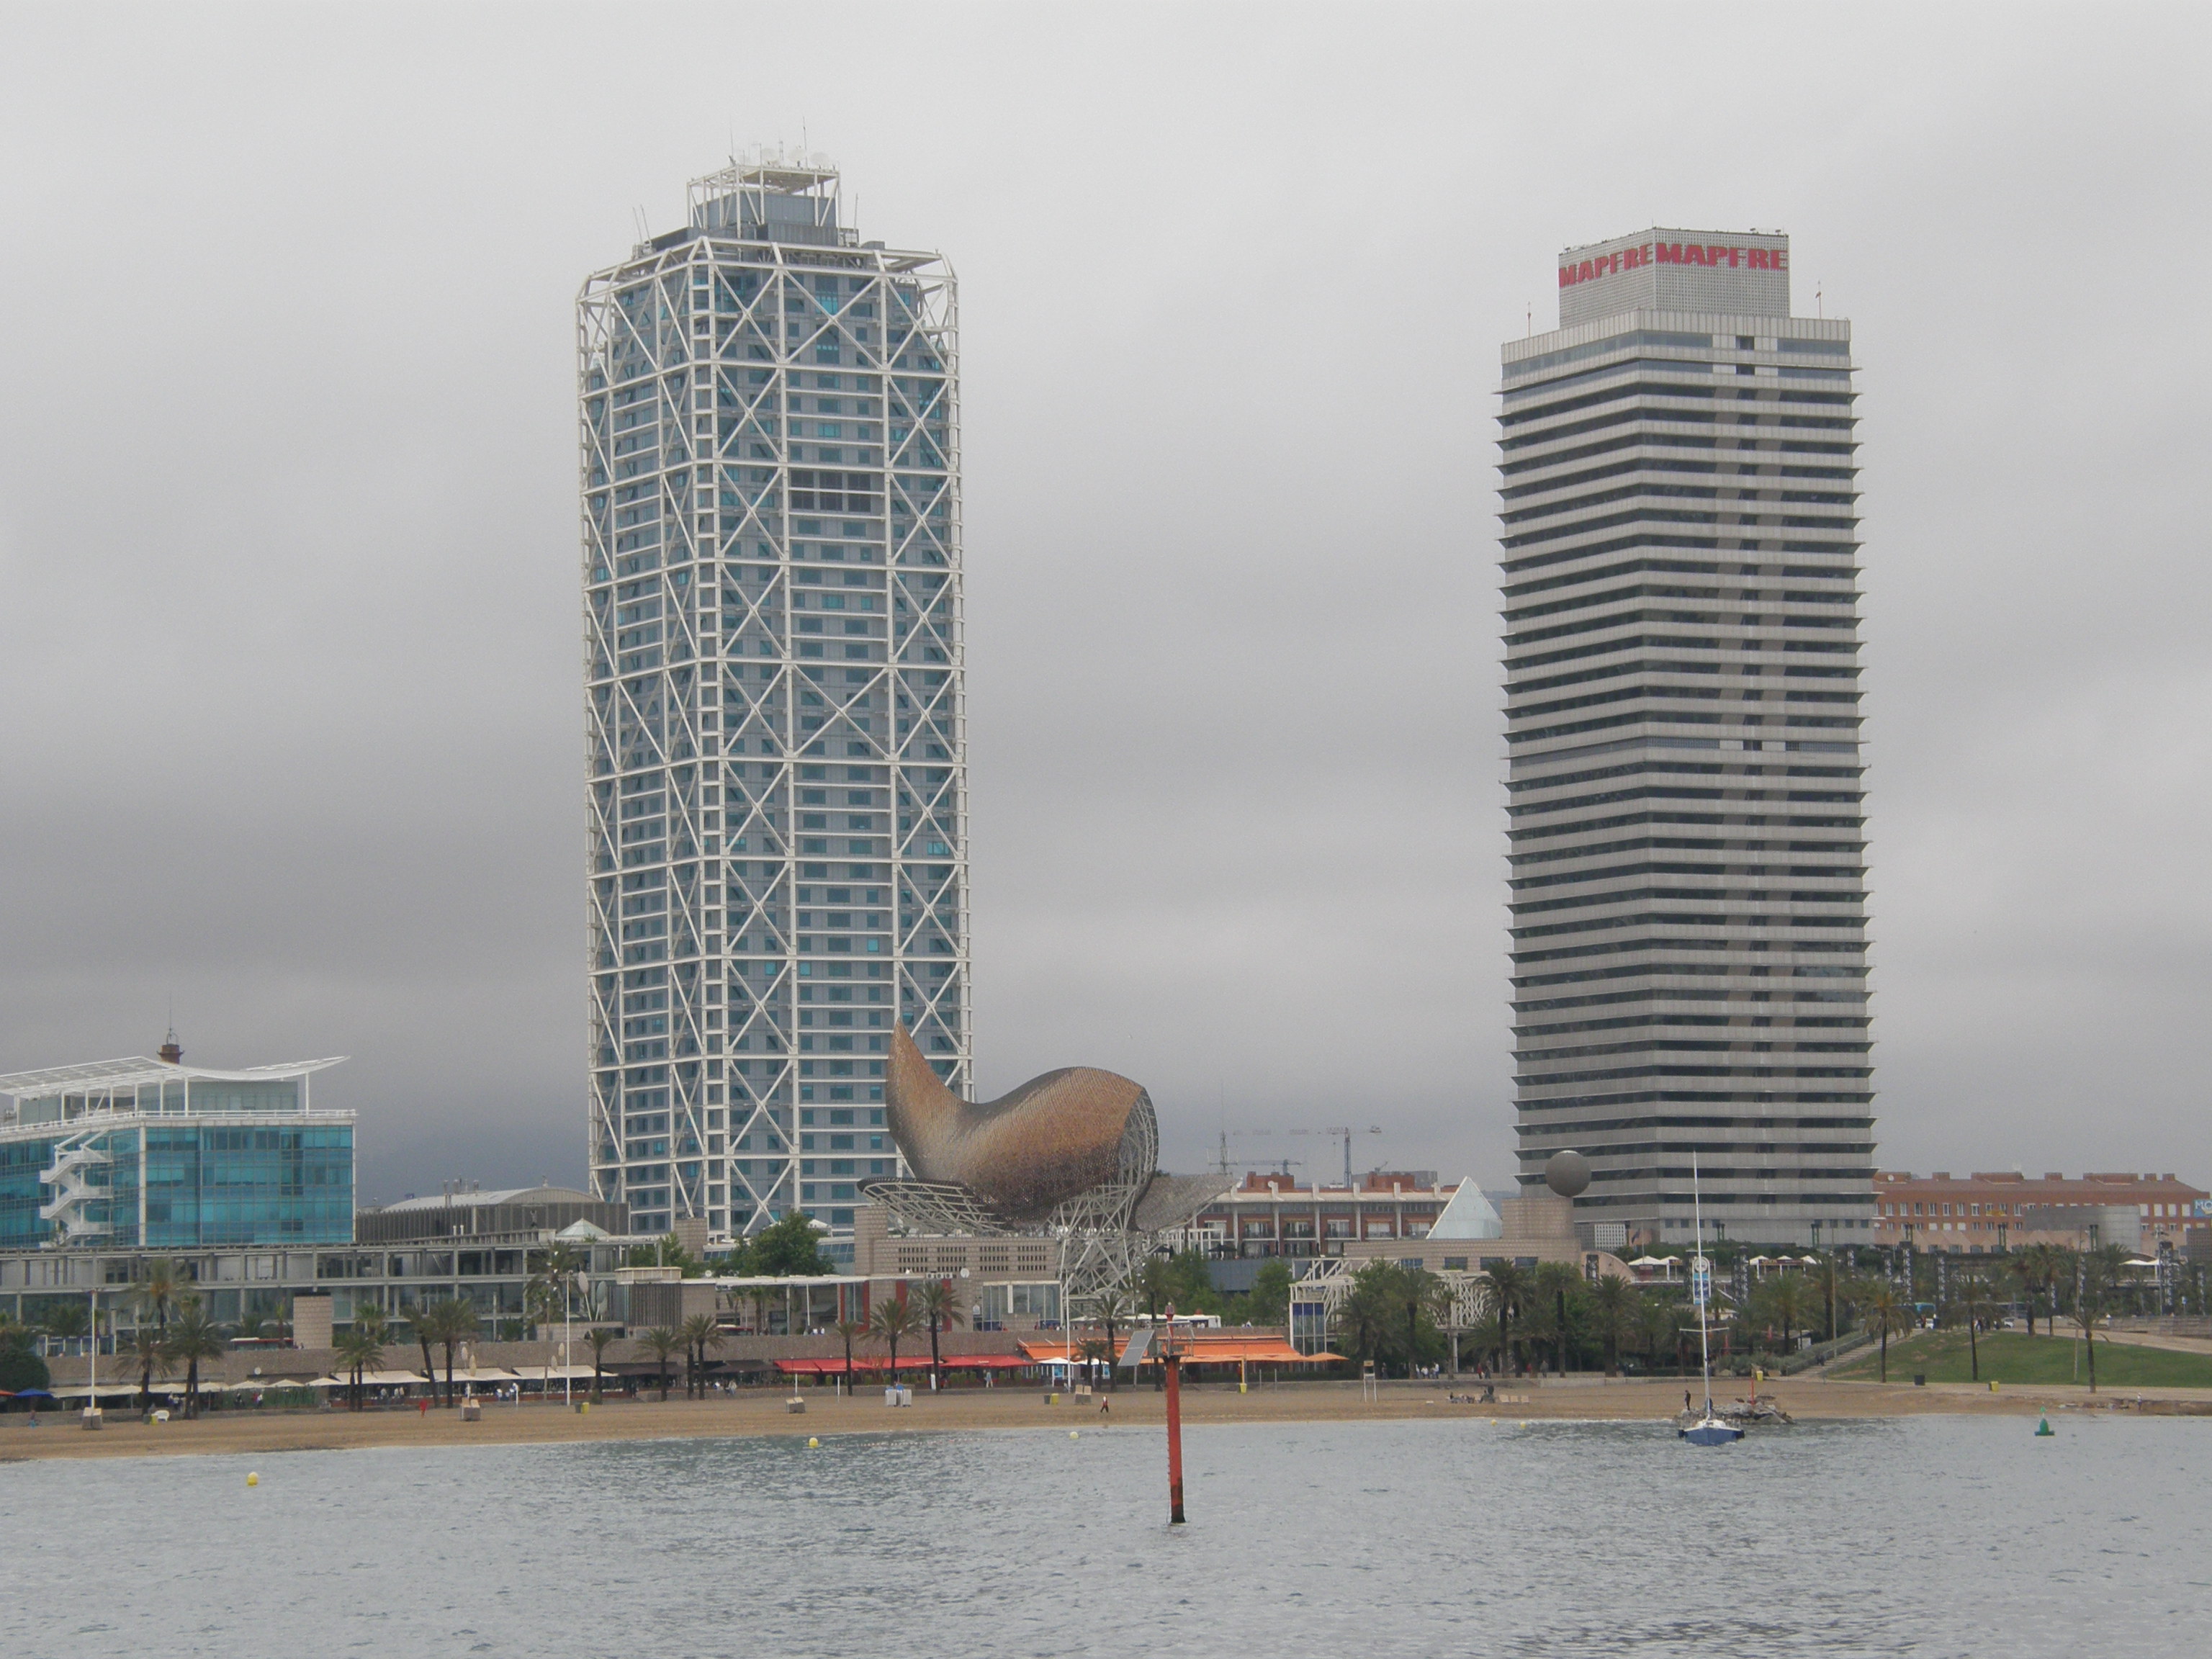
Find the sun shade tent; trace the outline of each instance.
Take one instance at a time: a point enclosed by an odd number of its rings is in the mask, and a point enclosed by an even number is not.
[[[1036,1363],[1024,1355],[972,1354],[944,1357],[942,1366],[944,1370],[1001,1370],[1024,1369]],[[777,1358],[774,1363],[778,1370],[787,1376],[842,1376],[847,1367],[842,1357],[822,1358]],[[855,1354],[851,1369],[855,1375],[889,1369],[887,1358]],[[932,1363],[927,1353],[918,1356],[901,1354],[896,1368],[901,1371],[929,1370]]]

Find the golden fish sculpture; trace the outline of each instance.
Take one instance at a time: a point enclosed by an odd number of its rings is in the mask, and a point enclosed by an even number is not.
[[[1146,1090],[1130,1079],[1096,1068],[1073,1067],[1048,1072],[988,1103],[963,1101],[941,1081],[902,1023],[893,1035],[885,1087],[887,1121],[894,1139],[917,1180],[963,1185],[982,1202],[1010,1219],[1037,1218],[1068,1198],[1127,1175],[1140,1181],[1150,1176],[1158,1139],[1153,1109]]]

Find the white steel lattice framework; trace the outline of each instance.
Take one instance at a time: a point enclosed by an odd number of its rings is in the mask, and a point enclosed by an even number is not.
[[[588,775],[590,1156],[595,1191],[628,1200],[641,1229],[696,1217],[719,1238],[799,1209],[848,1226],[858,1179],[903,1173],[882,1123],[883,1071],[892,1023],[901,1017],[950,1087],[969,1092],[970,1058],[956,280],[941,256],[861,244],[839,218],[839,174],[821,157],[759,155],[690,185],[690,222],[586,281],[578,306]]]

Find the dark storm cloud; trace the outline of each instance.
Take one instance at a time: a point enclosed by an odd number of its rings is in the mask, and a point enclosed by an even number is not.
[[[365,1192],[581,1173],[584,918],[570,305],[580,276],[678,217],[682,185],[737,141],[807,138],[840,158],[866,236],[944,248],[963,277],[978,1054],[984,1093],[1073,1060],[1114,1066],[1152,1085],[1178,1164],[1206,1156],[1218,1127],[1382,1124],[1360,1155],[1498,1177],[1510,1167],[1490,410],[1498,340],[1553,319],[1552,252],[1652,222],[1790,229],[1800,307],[1855,319],[1863,374],[1878,1061],[1884,1164],[2212,1169],[2201,1109],[2212,939],[2198,827],[2212,805],[2204,501],[2205,27],[2193,11],[1733,10],[1405,9],[0,9],[6,390],[0,456],[0,769],[7,811],[0,1066],[147,1050],[173,995],[192,1058],[220,1063],[348,1052],[326,1094],[362,1109]],[[1239,1154],[1333,1158],[1288,1138]]]

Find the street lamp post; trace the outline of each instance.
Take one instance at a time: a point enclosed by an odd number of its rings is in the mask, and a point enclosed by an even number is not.
[[[89,1291],[88,1395],[81,1417],[82,1425],[88,1430],[104,1427],[104,1418],[98,1403],[97,1383],[97,1363],[99,1336],[99,1292],[96,1286]]]

